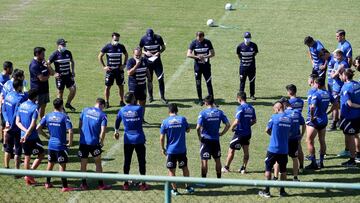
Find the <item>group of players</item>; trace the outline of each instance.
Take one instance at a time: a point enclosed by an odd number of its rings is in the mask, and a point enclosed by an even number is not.
[[[271,173],[274,168],[274,179],[286,179],[287,155],[293,159],[293,168],[294,180],[298,181],[299,170],[304,168],[304,155],[300,144],[306,128],[306,140],[311,164],[304,169],[317,169],[324,167],[323,161],[326,153],[325,130],[328,121],[327,112],[330,101],[332,104],[333,120],[336,124],[339,113],[341,116],[340,127],[345,134],[346,146],[350,153],[350,160],[342,164],[346,166],[356,166],[355,159],[360,160],[360,152],[358,138],[360,123],[360,86],[358,82],[353,81],[354,71],[350,68],[352,63],[351,50],[344,50],[345,30],[336,32],[343,37],[339,42],[339,48],[332,55],[317,41],[310,37],[305,37],[305,44],[309,46],[314,71],[310,76],[309,82],[311,88],[308,94],[309,111],[306,121],[301,115],[304,102],[296,96],[296,86],[292,84],[286,86],[289,99],[283,98],[275,103],[273,108],[275,113],[269,121],[266,131],[270,136],[270,143],[267,151],[265,177],[271,180]],[[68,160],[67,148],[72,145],[73,137],[72,124],[64,109],[76,110],[70,104],[75,95],[74,68],[74,61],[64,39],[57,40],[58,48],[46,63],[44,59],[46,49],[39,47],[34,48],[34,59],[29,66],[31,85],[30,91],[24,92],[24,73],[19,69],[14,70],[10,62],[4,62],[4,70],[0,77],[2,86],[2,108],[5,158],[4,163],[8,169],[11,156],[15,154],[15,167],[20,168],[20,157],[23,151],[25,156],[24,163],[25,169],[36,169],[44,156],[44,149],[38,135],[41,134],[49,138],[47,170],[52,170],[55,163],[59,163],[61,171],[65,171]],[[124,174],[129,174],[133,150],[137,153],[140,175],[146,175],[146,159],[145,136],[143,128],[146,98],[146,90],[149,89],[149,102],[153,102],[152,85],[152,70],[156,73],[159,82],[161,101],[167,104],[165,97],[164,76],[160,55],[165,49],[165,44],[160,36],[155,34],[152,29],[148,29],[140,42],[140,47],[133,49],[133,58],[129,59],[125,46],[119,43],[120,37],[119,33],[112,33],[112,42],[104,46],[98,58],[106,73],[105,80],[105,99],[98,98],[94,106],[82,110],[79,123],[80,137],[79,156],[81,160],[81,171],[86,171],[89,154],[94,157],[97,172],[102,172],[101,156],[107,125],[107,117],[103,109],[108,108],[110,89],[115,80],[119,87],[120,109],[116,118],[114,138],[119,139],[120,122],[124,124]],[[238,106],[234,120],[231,125],[224,112],[216,107],[211,82],[211,66],[208,59],[215,55],[211,42],[204,38],[204,32],[196,32],[196,38],[190,45],[187,56],[194,59],[195,77],[200,106],[205,104],[206,109],[199,113],[196,129],[200,144],[201,176],[206,178],[208,170],[208,160],[214,157],[217,177],[221,178],[221,172],[229,172],[235,151],[242,148],[244,153],[243,162],[239,172],[246,173],[251,135],[251,126],[256,123],[255,108],[248,104],[244,88],[246,77],[250,79],[250,97],[255,100],[255,57],[258,52],[256,44],[250,41],[252,35],[248,32],[244,33],[244,42],[238,46],[237,51],[240,61],[240,91],[237,96]],[[187,164],[185,134],[191,130],[186,118],[178,115],[177,104],[169,104],[169,117],[163,121],[160,130],[160,144],[163,154],[167,156],[167,166],[170,176],[174,176],[177,163],[182,170],[184,176],[190,176]],[[45,115],[44,107],[49,102],[48,81],[50,75],[55,75],[58,91],[58,98],[53,101],[54,111]],[[229,148],[225,166],[221,166],[221,152],[219,138],[229,130],[235,132]],[[320,159],[318,164],[315,157],[314,138],[319,135],[320,147]],[[201,78],[203,74],[205,78],[209,95],[202,99],[201,88]],[[326,90],[324,73],[329,70],[333,82],[329,87],[332,91]],[[62,96],[65,86],[71,90],[67,102],[63,104]],[[129,92],[124,95],[124,70],[126,66]],[[28,185],[36,184],[34,178],[26,175],[25,180]],[[62,191],[72,191],[64,177]],[[112,188],[100,180],[98,188],[102,190]],[[262,196],[270,197],[269,187],[258,193]],[[146,190],[150,187],[144,181],[138,185],[141,190]],[[85,190],[89,188],[85,178],[79,188]],[[354,67],[360,68],[360,56],[354,60]],[[195,191],[190,185],[186,185],[185,193],[191,193]],[[47,178],[45,188],[52,188],[51,179]],[[177,185],[173,184],[172,194],[178,195]],[[30,167],[30,155],[38,156]],[[129,182],[124,182],[123,190],[129,190]],[[285,188],[281,188],[280,195],[286,195]],[[221,122],[226,125],[219,133]],[[103,60],[104,55],[108,56],[106,65]],[[49,136],[43,131],[44,127],[48,130]],[[51,63],[55,63],[55,70],[51,68]],[[41,119],[37,126],[38,115]],[[124,54],[125,63],[121,62]],[[9,76],[13,71],[12,80]]]

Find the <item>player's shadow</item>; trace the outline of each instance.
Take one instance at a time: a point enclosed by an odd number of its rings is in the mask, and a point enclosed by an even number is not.
[[[344,197],[358,196],[360,195],[360,191],[356,190],[338,190],[330,189],[324,190],[318,189],[320,190],[312,190],[315,192],[301,192],[293,194],[290,194],[290,196],[312,197],[319,198],[324,198],[328,199],[330,197]],[[343,182],[344,182],[344,178],[340,178],[336,181]],[[328,179],[323,179],[326,180]]]
[[[360,168],[356,167],[357,168],[345,168],[341,166],[325,166],[325,168],[320,170],[314,171],[315,170],[304,171],[304,173],[300,175],[315,175],[313,174],[320,175],[326,175],[347,174],[359,174],[360,172]],[[328,180],[332,180],[330,179],[324,179],[324,181],[328,182],[332,182],[330,181],[325,181]],[[360,182],[360,180],[359,178],[357,182]],[[350,179],[348,180],[352,180],[354,179]]]
[[[160,128],[161,124],[162,123],[150,123],[146,124],[143,124],[143,128]]]
[[[174,99],[169,99],[169,102],[172,103],[176,103],[179,104],[176,102],[196,102],[199,100],[196,98],[178,98]]]

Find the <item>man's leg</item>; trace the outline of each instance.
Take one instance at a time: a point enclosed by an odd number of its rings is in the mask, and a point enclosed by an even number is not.
[[[307,135],[306,140],[307,144],[308,152],[310,156],[311,164],[305,168],[309,169],[311,168],[313,169],[318,168],[314,166],[317,166],[315,152],[314,140],[317,133],[316,129],[313,127],[308,125],[306,128],[306,133]]]
[[[102,173],[103,171],[103,169],[101,159],[101,155],[97,155],[99,156],[94,157],[94,160],[96,168],[96,172],[98,173]],[[101,186],[99,187],[104,186],[104,181],[102,180],[98,180],[98,185]]]
[[[321,129],[323,130],[318,130],[319,141],[320,145],[320,167],[323,168],[323,163],[326,152],[326,143],[325,138],[326,132],[326,128]]]
[[[62,183],[62,187],[64,188],[68,188],[68,185],[67,178],[61,178]],[[59,171],[64,172],[62,171],[66,171],[66,163],[60,163],[59,166]]]
[[[228,151],[228,153],[224,168],[228,170],[229,170],[231,163],[234,157],[235,151],[235,149],[233,149],[229,148]]]
[[[76,85],[71,86],[73,87],[67,88],[69,89],[69,93],[67,99],[66,104],[71,104],[71,103],[74,98],[76,94]]]
[[[243,161],[243,165],[244,169],[246,169],[249,158],[249,145],[244,145],[242,146],[244,154]]]
[[[38,155],[36,159],[35,159],[31,167],[32,170],[36,170],[41,163],[41,161],[42,161],[44,157],[44,153],[43,152],[39,154]]]
[[[210,63],[209,66],[205,67],[204,68],[203,72],[204,76],[204,78],[206,82],[208,92],[208,96],[209,95],[213,96],[214,99],[214,96],[212,84],[211,68],[211,67]]]
[[[206,158],[205,160],[201,160],[201,176],[204,178],[206,178],[208,170],[208,161]]]
[[[196,88],[199,102],[202,103],[203,98],[202,97],[201,79],[202,77],[202,71],[199,66],[195,64],[194,67],[195,80],[196,84]]]
[[[249,71],[249,76],[248,74],[250,86],[250,96],[253,100],[255,97],[255,84],[256,74],[256,70],[254,69],[250,70]]]
[[[81,172],[86,172],[87,170],[88,158],[81,158]],[[86,188],[88,185],[86,179],[82,179],[82,183],[81,187]]]
[[[175,175],[176,171],[176,168],[172,168],[168,170],[168,175],[171,176],[177,176]],[[176,191],[177,191],[177,188],[176,183],[171,183],[172,187],[173,190]]]
[[[139,173],[142,175],[146,175],[146,148],[144,144],[138,144],[140,145],[136,145],[135,149],[137,154],[137,157],[139,165]]]
[[[240,69],[240,92],[245,92],[245,88],[247,75],[247,71],[243,70],[245,69]]]
[[[123,170],[124,174],[129,174],[131,162],[133,152],[134,148],[134,146],[130,144],[124,144],[124,161]]]
[[[159,89],[161,98],[163,100],[165,100],[161,102],[166,103],[167,103],[166,99],[165,98],[165,92],[164,75],[163,66],[161,60],[158,60],[155,65],[156,65],[155,70],[155,71],[159,85]]]
[[[147,82],[147,86],[149,97],[149,101],[150,103],[153,102],[154,98],[153,100],[153,71],[154,73],[153,67],[151,64],[148,68],[150,73],[150,78],[148,78]]]
[[[46,104],[41,104],[39,108],[39,118],[40,118],[44,117],[47,104],[45,103]]]
[[[57,98],[63,99],[63,96],[64,90],[59,90],[58,88],[57,94]]]
[[[215,158],[215,166],[217,177],[217,178],[221,178],[221,169],[222,165],[221,167],[221,162],[220,158]]]
[[[304,155],[302,147],[301,140],[299,140],[298,151],[298,152],[299,168],[302,169],[304,168]]]

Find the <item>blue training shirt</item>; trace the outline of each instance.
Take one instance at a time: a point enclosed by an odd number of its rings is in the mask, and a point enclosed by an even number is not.
[[[19,92],[14,91],[9,93],[8,93],[5,98],[2,108],[2,114],[5,122],[8,122],[10,125],[10,130],[14,130],[18,131],[20,130],[15,123],[16,115],[17,110],[21,103],[27,100],[27,94],[23,93],[19,93]]]
[[[126,105],[126,106],[120,109],[117,115],[116,121],[115,124],[115,129],[119,129],[121,121],[123,121],[124,129],[124,144],[144,144],[146,140],[142,125],[144,112],[144,108],[138,105]]]
[[[324,61],[319,57],[319,53],[324,47],[320,41],[318,39],[311,48],[310,46],[309,48],[309,52],[310,50],[311,57],[313,61],[313,68],[314,70],[318,70],[320,66],[324,64]]]
[[[91,145],[96,145],[100,144],[100,139],[101,127],[103,126],[107,127],[107,115],[100,109],[96,107],[87,107],[89,108],[84,108],[80,115],[80,120],[82,124],[80,132],[80,144]]]
[[[295,98],[291,98],[288,100],[292,108],[299,111],[301,113],[303,109],[304,105],[304,101],[299,97],[293,97]]]
[[[10,76],[9,75],[1,74],[0,74],[0,92],[2,92],[3,87],[5,83],[9,80],[10,80]]]
[[[292,120],[291,132],[290,133],[289,140],[299,140],[301,139],[301,135],[300,126],[305,125],[305,121],[303,117],[299,111],[290,107],[291,108],[287,108],[284,112],[289,115]]]
[[[338,49],[339,49],[343,52],[343,56],[346,58],[351,58],[352,56],[352,47],[350,43],[346,40],[342,41],[344,42],[339,42],[337,48]]]
[[[288,114],[284,113],[279,113],[277,114],[273,114],[270,119],[268,123],[267,128],[272,130],[271,131],[270,142],[268,147],[268,151],[272,153],[279,154],[288,154],[288,139],[291,132],[292,122],[292,120]]]
[[[328,122],[327,111],[329,104],[334,102],[334,98],[332,96],[327,90],[319,89],[312,95],[311,100],[311,105],[314,105],[315,109],[314,112],[314,116],[316,120],[319,125],[327,125]],[[310,112],[309,111],[308,117],[308,121],[310,120],[311,116]]]
[[[225,123],[223,124],[229,123],[229,122],[226,116],[223,111],[213,107],[212,108],[208,108],[200,112],[198,118],[197,124],[201,126],[202,126],[201,137],[205,139],[214,140],[219,140],[219,131],[221,122]]]
[[[182,154],[186,153],[186,130],[190,128],[189,127],[188,123],[185,117],[176,115],[174,116],[169,116],[167,119],[163,120],[160,130],[160,134],[166,135],[167,139],[167,141],[166,150],[167,154]]]
[[[27,130],[30,127],[32,120],[37,120],[38,118],[38,105],[32,101],[31,100],[27,100],[21,104],[20,105],[17,112],[16,116],[18,116],[20,120],[20,122]],[[27,139],[28,140],[34,140],[39,138],[38,133],[35,126],[31,133]],[[25,131],[21,131],[21,137],[24,137],[26,132]]]
[[[237,125],[235,129],[235,134],[239,136],[247,137],[251,137],[251,129],[252,123],[255,119],[256,121],[256,116],[255,109],[249,104],[246,103],[239,105],[236,112],[235,117],[238,121]]]
[[[338,75],[337,77],[333,78],[333,84],[332,86],[333,92],[338,93],[340,93],[341,89],[341,88],[343,85],[344,84],[339,77]],[[337,71],[340,67],[342,67],[346,69],[349,68],[349,65],[345,59],[341,61],[335,61],[334,68],[333,67],[333,72]]]
[[[351,107],[347,104],[348,99],[349,100],[354,103],[359,104],[360,104],[360,83],[355,81],[349,81],[344,84],[341,90],[340,101],[341,117],[343,117],[347,119],[355,119],[360,118],[360,109]]]
[[[66,143],[67,145],[67,130],[72,129],[72,124],[70,119],[65,113],[61,112],[55,112],[55,111],[45,115],[41,120],[39,124],[44,127],[47,126],[50,136],[50,138],[48,144],[48,149],[50,150],[59,151],[66,150],[67,148]]]

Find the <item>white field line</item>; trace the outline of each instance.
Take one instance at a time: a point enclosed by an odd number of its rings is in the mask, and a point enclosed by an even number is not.
[[[10,6],[10,8],[1,15],[0,16],[0,21],[4,21],[17,20],[20,14],[31,4],[32,0],[21,0],[19,4],[14,5]]]

